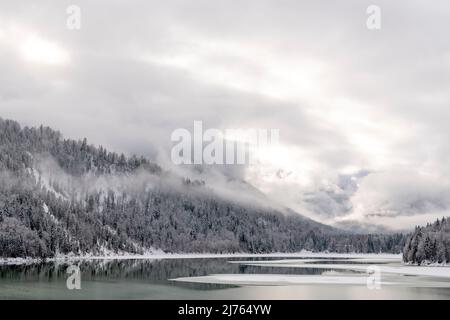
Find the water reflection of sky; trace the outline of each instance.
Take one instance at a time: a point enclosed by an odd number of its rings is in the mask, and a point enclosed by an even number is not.
[[[259,257],[241,259],[243,258],[220,258],[170,259],[148,260],[143,259],[127,260],[86,260],[74,262],[80,267],[84,292],[70,292],[64,287],[67,278],[66,269],[69,264],[52,262],[26,265],[0,265],[0,298],[10,297],[31,298],[38,296],[42,298],[124,298],[138,298],[159,299],[172,298],[213,299],[256,299],[260,297],[267,299],[273,299],[360,298],[384,298],[380,293],[368,292],[366,286],[342,285],[318,285],[312,284],[292,285],[286,284],[268,288],[263,286],[242,285],[234,283],[194,283],[187,281],[173,281],[168,279],[204,277],[212,275],[269,275],[307,276],[355,277],[366,276],[365,272],[358,270],[336,269],[335,266],[368,266],[374,262],[355,259],[293,258]],[[419,299],[437,297],[450,298],[450,279],[421,276],[407,276],[395,274],[383,274],[383,281],[392,281],[402,285],[383,289],[385,297]],[[401,266],[399,261],[374,261],[381,266]],[[304,264],[302,268],[295,267],[296,264]],[[248,265],[253,262],[258,265]]]

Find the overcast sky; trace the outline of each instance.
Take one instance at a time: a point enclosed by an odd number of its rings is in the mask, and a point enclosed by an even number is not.
[[[340,224],[381,225],[396,229],[407,228],[448,214],[450,206],[450,62],[450,3],[446,1],[331,1],[210,1],[0,1],[0,117],[14,119],[25,125],[49,125],[71,138],[87,137],[92,143],[104,145],[114,150],[148,155],[163,162],[171,148],[170,133],[180,127],[191,129],[194,120],[202,120],[207,128],[275,128],[280,130],[280,146],[276,153],[268,153],[265,163],[246,169],[245,178],[272,198],[321,222]],[[71,3],[81,7],[81,30],[68,30],[66,9]],[[368,30],[366,8],[373,4],[381,8],[381,30]]]

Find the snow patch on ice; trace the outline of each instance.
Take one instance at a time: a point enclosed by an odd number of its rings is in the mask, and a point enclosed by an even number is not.
[[[367,285],[367,278],[359,276],[333,276],[311,275],[291,275],[269,274],[213,274],[213,275],[194,277],[185,277],[170,279],[171,281],[198,283],[223,284],[248,285],[274,285],[272,286],[287,285],[314,284],[354,285]],[[392,282],[382,282],[381,285],[385,285],[396,284]]]
[[[450,278],[450,267],[414,266],[401,265],[397,266],[377,265],[381,273],[385,273],[416,276],[426,276],[435,277]],[[316,264],[318,263],[311,264],[299,262],[289,263],[289,261],[285,261],[282,263],[267,261],[264,264],[265,267],[278,267],[301,268],[305,269],[310,268],[319,269],[346,270],[362,272],[366,272],[368,267],[374,264],[357,265],[359,264]],[[244,265],[250,265],[259,266],[264,265],[256,261],[241,263]]]

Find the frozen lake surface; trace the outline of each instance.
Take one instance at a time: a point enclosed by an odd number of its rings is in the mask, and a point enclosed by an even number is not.
[[[450,267],[437,266],[433,267],[404,266],[399,255],[375,255],[302,253],[297,254],[243,255],[159,255],[143,257],[93,257],[81,259],[59,260],[43,263],[22,264],[0,263],[0,299],[450,299]],[[81,274],[81,290],[68,290],[66,283],[69,276],[66,272],[69,265],[78,266]]]

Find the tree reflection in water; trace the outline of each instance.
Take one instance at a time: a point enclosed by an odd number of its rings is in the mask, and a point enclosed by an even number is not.
[[[120,260],[83,260],[71,262],[50,262],[37,264],[19,265],[8,265],[0,266],[0,279],[20,281],[61,281],[67,278],[66,269],[71,264],[77,264],[80,268],[83,281],[118,281],[122,280],[152,283],[203,289],[214,289],[232,287],[231,285],[203,284],[176,282],[168,280],[180,277],[189,277],[204,276],[213,274],[320,274],[327,270],[311,268],[304,269],[240,265],[242,264],[228,263],[228,261],[236,259],[224,258],[197,258],[195,259],[176,259],[154,260],[142,259]]]

